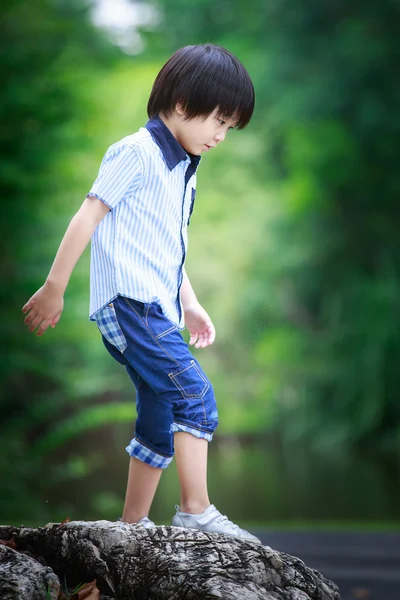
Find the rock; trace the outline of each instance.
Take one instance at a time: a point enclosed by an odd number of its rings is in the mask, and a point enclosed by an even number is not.
[[[309,568],[299,559],[264,546],[239,541],[225,536],[198,531],[164,526],[148,529],[141,526],[118,522],[101,521],[89,522],[74,521],[63,524],[53,524],[40,528],[0,527],[0,539],[14,539],[17,550],[1,547],[7,559],[0,562],[0,600],[47,600],[45,595],[37,595],[47,577],[54,577],[54,573],[71,588],[95,579],[103,600],[177,600],[181,598],[185,600],[341,600],[337,586],[316,571]],[[22,555],[29,581],[37,581],[34,593],[21,586],[15,596],[7,591],[18,578],[15,558],[18,554]],[[38,563],[20,552],[25,550],[37,558]],[[58,588],[54,583],[54,596]],[[40,562],[48,565],[47,569]]]
[[[4,545],[0,545],[0,596],[1,600],[57,600],[59,595],[60,588],[60,584],[59,580],[50,567],[41,565],[37,560],[25,554]],[[47,597],[45,591],[48,590]]]

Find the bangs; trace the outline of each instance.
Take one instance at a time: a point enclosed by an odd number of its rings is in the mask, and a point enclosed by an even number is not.
[[[249,75],[239,60],[224,48],[210,44],[205,44],[198,46],[187,46],[177,51],[163,67],[155,80],[148,104],[148,114],[150,118],[163,111],[168,116],[175,108],[176,104],[180,103],[185,111],[187,120],[197,117],[207,117],[217,108],[220,115],[236,121],[236,127],[240,129],[244,128],[250,120],[253,113],[255,97],[254,88]]]

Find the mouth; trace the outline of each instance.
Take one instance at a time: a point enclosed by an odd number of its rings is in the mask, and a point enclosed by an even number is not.
[[[212,145],[205,144],[206,150],[207,151],[211,149],[212,148],[216,148],[214,147],[216,146]]]

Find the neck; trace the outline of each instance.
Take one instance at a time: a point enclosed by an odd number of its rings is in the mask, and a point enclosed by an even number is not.
[[[168,116],[168,117],[163,113],[159,113],[159,117],[168,128],[174,136],[175,138],[176,136],[177,129],[176,126],[175,119],[173,115]]]

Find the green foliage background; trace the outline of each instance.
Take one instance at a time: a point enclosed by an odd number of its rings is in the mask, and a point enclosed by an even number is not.
[[[24,328],[21,307],[44,281],[66,226],[86,196],[107,146],[146,123],[146,102],[154,77],[168,56],[181,45],[211,41],[229,47],[247,67],[256,87],[257,105],[253,121],[244,132],[232,132],[222,146],[203,158],[199,173],[196,206],[191,224],[187,269],[199,299],[211,315],[218,331],[215,345],[196,353],[214,384],[220,406],[220,437],[259,436],[336,451],[348,448],[384,452],[398,465],[400,442],[400,338],[398,202],[399,194],[399,88],[397,81],[399,19],[397,1],[320,2],[196,0],[162,0],[156,3],[163,20],[156,31],[142,31],[147,49],[135,58],[121,54],[89,20],[89,5],[81,1],[12,1],[2,8],[0,178],[2,183],[1,256],[1,392],[0,516],[4,519],[30,518],[40,520],[55,518],[42,499],[55,486],[72,485],[101,471],[109,459],[90,436],[102,432],[117,439],[122,453],[131,431],[135,407],[130,383],[124,372],[105,353],[95,326],[88,322],[89,252],[85,252],[71,279],[61,323],[39,340]],[[110,515],[120,500],[111,494],[93,503],[94,510]]]

